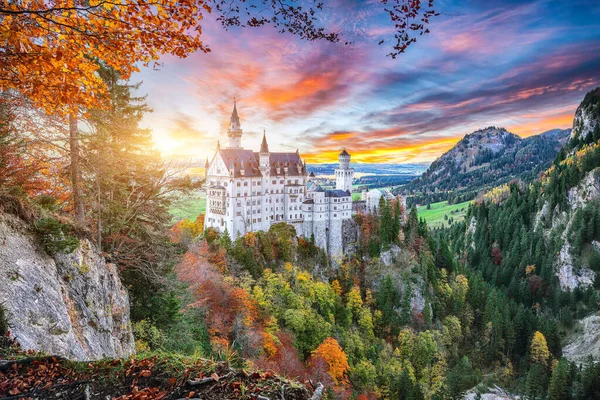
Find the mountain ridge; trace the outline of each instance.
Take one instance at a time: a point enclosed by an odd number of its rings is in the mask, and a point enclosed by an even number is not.
[[[567,142],[571,134],[571,129],[552,129],[539,134],[523,138],[501,127],[490,126],[472,132],[466,135],[454,146],[434,161],[423,175],[396,191],[409,197],[408,201],[409,205],[427,203],[446,200],[453,202],[465,201],[474,198],[477,193],[514,179],[531,180],[548,167],[556,155]]]

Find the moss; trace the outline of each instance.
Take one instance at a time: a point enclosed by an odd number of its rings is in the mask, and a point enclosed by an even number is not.
[[[81,274],[85,274],[89,273],[91,269],[90,267],[87,263],[83,262],[80,264],[77,263],[75,264]]]
[[[45,217],[37,220],[34,225],[34,230],[46,252],[51,255],[53,255],[61,252],[70,253],[74,251],[79,245],[79,240],[72,235],[73,228],[66,224],[61,223],[52,217]]]
[[[7,335],[9,331],[10,327],[9,328],[7,313],[6,309],[3,304],[0,304],[0,337],[3,337]]]

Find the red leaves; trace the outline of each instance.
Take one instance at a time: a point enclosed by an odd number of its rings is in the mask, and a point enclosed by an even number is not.
[[[151,388],[145,388],[140,391],[138,387],[134,387],[131,393],[126,395],[121,396],[114,399],[115,400],[159,400],[165,398],[169,394],[168,391],[163,390],[162,392],[160,388],[153,387]]]
[[[30,364],[26,365],[14,363],[8,371],[0,372],[0,397],[11,396],[27,393],[35,389],[47,388],[56,383],[66,383],[74,381],[76,377],[74,373],[62,367],[60,362],[57,358],[53,358],[46,360],[33,360]]]

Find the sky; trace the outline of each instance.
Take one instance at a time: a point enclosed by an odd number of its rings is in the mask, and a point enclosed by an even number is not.
[[[211,47],[211,53],[196,53],[184,59],[166,56],[158,69],[144,68],[132,80],[142,82],[141,91],[154,111],[144,118],[143,125],[151,129],[158,149],[167,157],[203,159],[214,154],[217,140],[227,144],[227,126],[235,97],[243,131],[242,145],[258,151],[264,130],[271,151],[299,151],[305,161],[312,163],[335,162],[342,147],[351,152],[353,162],[384,163],[429,163],[445,152],[466,134],[488,126],[501,126],[523,137],[553,129],[571,127],[574,113],[585,93],[600,84],[600,1],[547,1],[437,0],[434,6],[440,15],[432,19],[429,34],[421,37],[396,59],[388,57],[393,26],[377,0],[325,0],[325,8],[319,17],[322,25],[335,31],[353,43],[309,42],[269,27],[224,29],[208,14],[204,22],[203,41]]]

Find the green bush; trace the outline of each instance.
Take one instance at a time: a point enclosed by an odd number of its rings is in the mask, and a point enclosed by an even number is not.
[[[57,199],[51,196],[47,195],[39,195],[35,200],[42,208],[51,211],[55,211],[57,208]]]
[[[71,235],[72,229],[69,225],[61,223],[54,218],[50,217],[45,217],[37,220],[34,225],[34,230],[46,252],[52,255],[62,252],[69,253],[73,252],[79,245],[79,240],[75,237]]]
[[[151,350],[158,350],[163,348],[166,340],[165,334],[148,320],[144,319],[133,324],[132,328],[135,340],[135,347],[137,352],[141,352]]]

